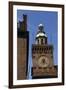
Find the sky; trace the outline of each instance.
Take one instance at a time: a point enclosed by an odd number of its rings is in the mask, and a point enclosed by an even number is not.
[[[32,67],[32,56],[31,52],[32,54],[31,49],[32,44],[36,43],[35,42],[35,38],[38,31],[38,26],[39,24],[43,24],[44,26],[44,30],[48,38],[48,44],[53,44],[54,50],[53,54],[54,56],[54,64],[57,65],[58,63],[58,54],[57,56],[58,52],[58,13],[57,12],[47,11],[36,11],[32,10],[34,11],[30,10],[17,10],[17,22],[24,20],[23,19],[23,14],[27,15],[27,29],[29,32],[29,68],[28,66],[29,70],[29,76],[28,76],[30,80],[31,78],[31,72],[30,74],[31,70],[30,68]]]

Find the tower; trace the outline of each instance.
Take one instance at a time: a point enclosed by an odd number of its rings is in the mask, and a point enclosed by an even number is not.
[[[32,44],[32,64],[33,62],[32,71],[32,78],[48,78],[57,77],[57,68],[58,67],[54,66],[53,53],[53,45],[48,44],[48,38],[44,30],[44,26],[41,24],[39,24],[38,27],[38,32],[37,32],[35,40],[35,44]]]
[[[23,15],[23,21],[21,21],[18,23],[17,32],[17,78],[18,80],[27,79],[28,65],[28,49],[29,45],[28,47],[29,43],[29,32],[27,30],[27,15]]]

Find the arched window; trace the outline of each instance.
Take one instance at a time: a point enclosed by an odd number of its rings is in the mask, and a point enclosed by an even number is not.
[[[41,39],[41,44],[43,44],[43,39]]]
[[[39,38],[37,41],[39,45]]]

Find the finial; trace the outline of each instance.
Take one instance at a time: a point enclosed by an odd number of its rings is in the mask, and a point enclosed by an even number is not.
[[[44,24],[39,24],[38,27],[40,31],[43,31],[44,26],[42,25]]]

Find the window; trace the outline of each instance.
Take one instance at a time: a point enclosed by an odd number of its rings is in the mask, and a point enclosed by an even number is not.
[[[43,39],[41,39],[41,44],[43,44]]]
[[[39,39],[37,40],[38,42],[39,45]]]

